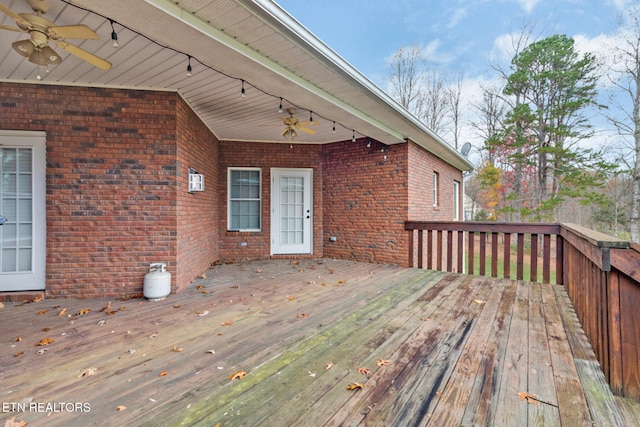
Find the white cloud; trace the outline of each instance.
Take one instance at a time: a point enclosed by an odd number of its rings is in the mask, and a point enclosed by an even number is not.
[[[462,7],[464,8],[459,8],[455,10],[451,16],[447,25],[447,28],[450,29],[454,28],[463,20],[467,17],[468,13],[468,11],[466,7]]]
[[[525,11],[527,13],[531,13],[535,7],[537,3],[541,0],[515,0]],[[619,1],[625,1],[623,0],[616,0]]]

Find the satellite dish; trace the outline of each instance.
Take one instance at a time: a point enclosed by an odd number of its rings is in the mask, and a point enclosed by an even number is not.
[[[469,142],[465,142],[461,148],[460,153],[466,158],[468,155],[471,148],[471,144]]]

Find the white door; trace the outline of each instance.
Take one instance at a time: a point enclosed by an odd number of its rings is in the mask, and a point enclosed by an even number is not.
[[[0,131],[0,215],[8,220],[0,228],[0,291],[44,290],[45,286],[46,240],[45,201],[45,134],[41,132]]]
[[[313,233],[312,210],[312,169],[283,169],[271,168],[271,254],[312,254],[312,237]]]

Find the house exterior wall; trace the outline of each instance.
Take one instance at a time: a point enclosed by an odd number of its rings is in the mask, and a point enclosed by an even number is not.
[[[219,194],[220,203],[219,210],[219,252],[221,260],[258,259],[270,258],[270,245],[271,217],[270,213],[271,177],[271,168],[313,168],[313,257],[323,257],[323,195],[322,186],[324,173],[322,167],[322,145],[295,145],[284,144],[223,141],[220,145]],[[244,167],[261,168],[261,231],[257,232],[227,231],[228,209],[227,171],[229,167]]]
[[[408,235],[404,228],[404,223],[407,218],[408,188],[408,152],[406,143],[389,146],[371,140],[371,147],[367,147],[368,139],[358,139],[355,143],[350,141],[330,144],[323,147],[324,191],[324,256],[353,260],[380,263],[407,264]],[[331,237],[336,237],[335,241],[331,242]]]
[[[408,220],[423,221],[449,221],[454,219],[453,213],[454,207],[454,190],[453,181],[460,182],[458,198],[458,218],[462,220],[462,172],[435,156],[411,141],[408,145],[408,159],[409,164],[408,185],[409,189],[408,194]],[[433,188],[433,172],[437,172],[439,181],[438,192],[438,204],[434,207]]]
[[[200,250],[207,235],[195,237],[202,229],[177,223],[189,220],[201,206],[208,208],[215,205],[215,192],[189,199],[184,192],[184,163],[189,163],[206,149],[215,155],[215,143],[210,132],[203,127],[175,93],[79,87],[0,83],[0,129],[46,131],[46,219],[47,223],[46,296],[91,297],[129,295],[142,292],[143,278],[151,262],[166,262],[171,273],[173,290],[183,287],[192,280],[194,271],[204,271],[215,256],[215,239],[203,251],[206,256],[186,261],[193,254],[178,246],[178,238],[188,243],[196,240]],[[209,221],[216,222],[215,211]]]
[[[176,209],[177,221],[177,252],[176,285],[179,290],[187,286],[193,279],[206,271],[214,261],[219,260],[218,220],[219,209],[218,188],[219,164],[219,142],[183,99],[178,99],[177,104],[177,150],[176,169],[177,191]],[[204,175],[204,191],[188,193],[189,168],[193,168],[199,173]]]

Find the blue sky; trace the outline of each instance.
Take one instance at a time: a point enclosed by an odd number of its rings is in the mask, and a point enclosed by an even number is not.
[[[630,0],[459,0],[437,1],[413,0],[357,0],[323,1],[311,3],[298,0],[275,0],[286,10],[313,33],[371,80],[382,87],[388,72],[388,59],[398,48],[414,44],[420,45],[427,49],[432,63],[452,71],[464,70],[467,77],[482,75],[490,72],[489,58],[508,34],[519,31],[525,23],[534,23],[537,30],[545,35],[557,33],[573,36],[580,35],[589,40],[615,31],[620,13]]]
[[[320,39],[368,78],[383,89],[388,88],[389,58],[401,47],[419,44],[428,55],[429,64],[443,70],[451,76],[463,75],[463,101],[467,106],[481,99],[481,86],[489,86],[499,78],[491,64],[498,64],[506,70],[514,54],[510,47],[513,34],[519,34],[526,25],[533,26],[533,37],[542,38],[554,34],[565,34],[575,39],[578,51],[591,52],[607,61],[604,55],[618,42],[614,35],[618,29],[621,15],[631,6],[640,6],[640,0],[450,0],[446,1],[420,0],[327,0],[313,3],[297,0],[274,0]],[[593,147],[617,144],[624,150],[625,142],[621,142],[603,117],[594,115],[597,137],[587,141]],[[462,141],[470,141],[477,148],[483,144],[468,125],[462,132]]]

